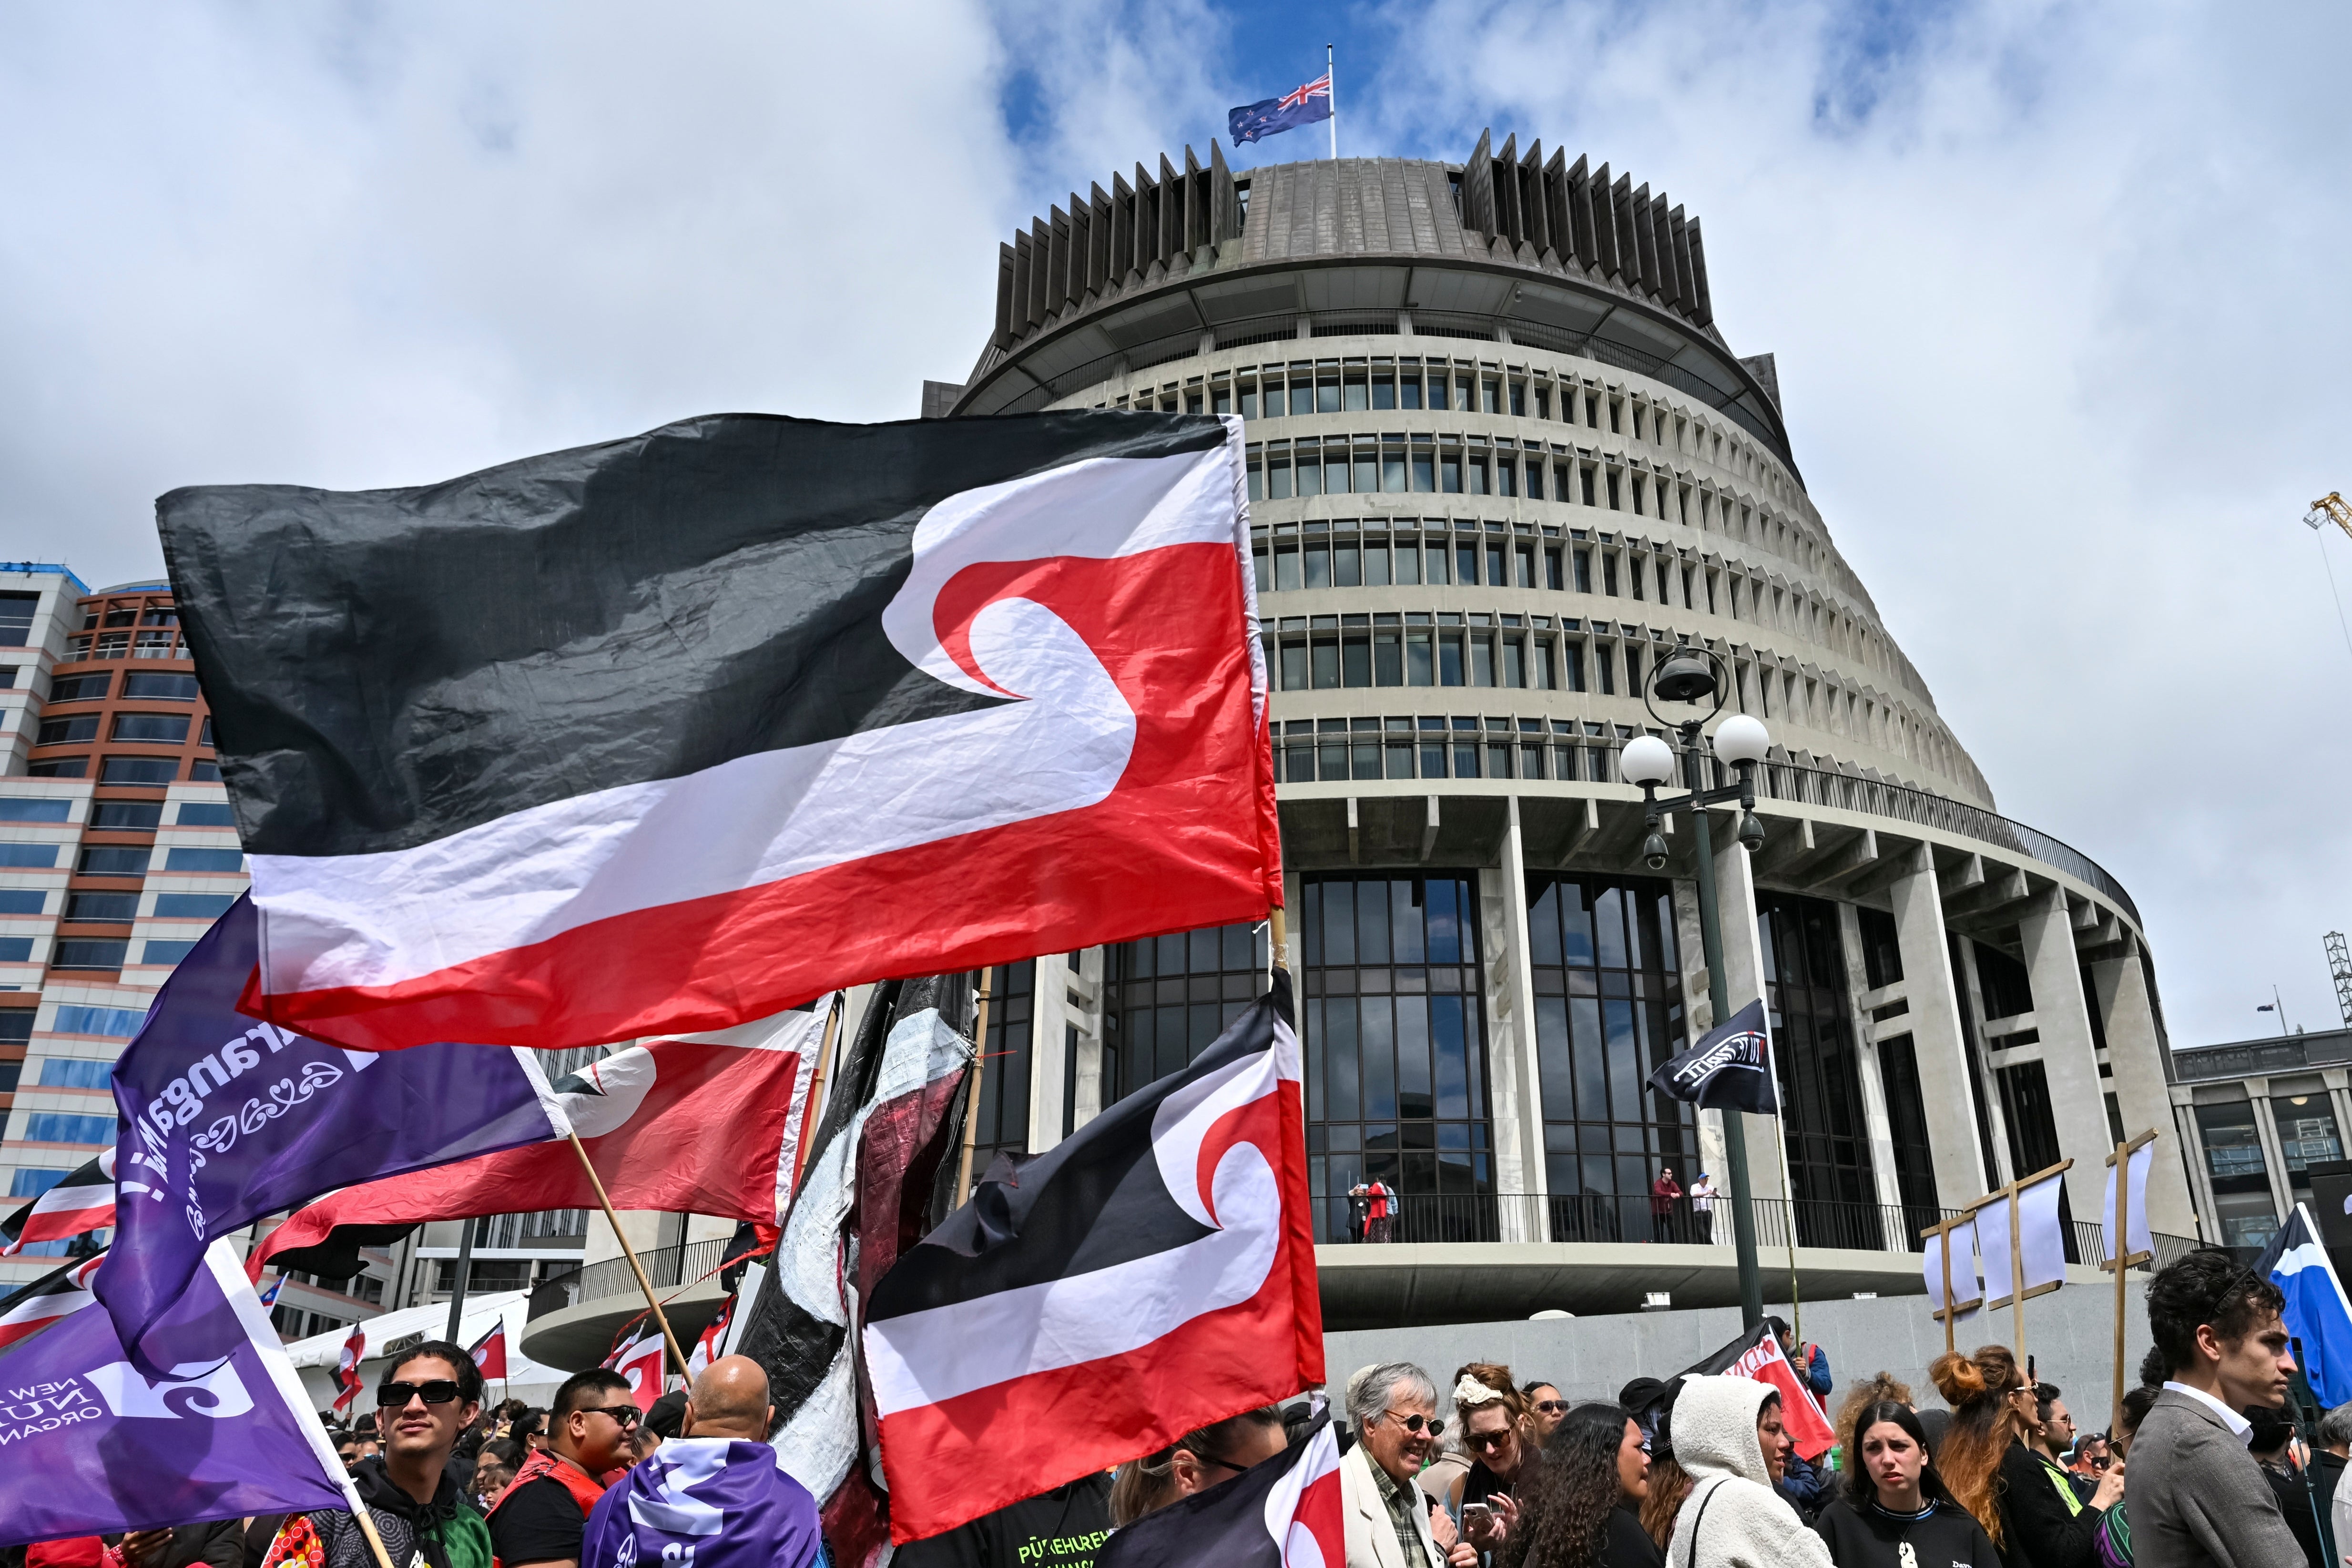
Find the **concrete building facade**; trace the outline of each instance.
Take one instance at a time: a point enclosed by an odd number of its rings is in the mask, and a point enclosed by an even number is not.
[[[1700,221],[1627,175],[1485,137],[1464,163],[1339,159],[1230,172],[1217,148],[1075,194],[1000,248],[997,319],[968,381],[924,388],[930,417],[1086,407],[1239,414],[1245,421],[1262,633],[1269,670],[1327,1301],[1335,1327],[1624,1309],[1664,1289],[1681,1305],[1732,1300],[1726,1221],[1651,1199],[1660,1167],[1726,1180],[1718,1121],[1644,1090],[1643,1078],[1715,1016],[1697,934],[1696,879],[1712,877],[1723,900],[1731,1008],[1763,991],[1770,1001],[1786,1118],[1747,1128],[1768,1247],[1795,1237],[1799,1270],[1828,1291],[1916,1289],[1916,1230],[2011,1178],[2070,1156],[2069,1211],[2095,1230],[2106,1154],[2122,1131],[2174,1127],[2160,1006],[2141,921],[2126,890],[2084,853],[2005,816],[1811,504],[1781,419],[1774,357],[1735,353],[1713,316]],[[1185,1060],[1252,992],[1265,938],[1238,929],[1041,958],[996,977],[1024,1005],[983,1108],[982,1146],[1042,1150],[1117,1095]],[[1761,719],[1775,742],[1758,780],[1765,844],[1751,857],[1718,814],[1710,866],[1676,833],[1663,873],[1643,864],[1642,792],[1620,780],[1617,752],[1659,725],[1639,696],[1656,662],[1685,646],[1715,657],[1732,710]],[[1390,1246],[1359,1244],[1348,1193],[1376,1178],[1402,1199]],[[2186,1163],[2159,1161],[2151,1215],[2160,1232],[2198,1233]]]

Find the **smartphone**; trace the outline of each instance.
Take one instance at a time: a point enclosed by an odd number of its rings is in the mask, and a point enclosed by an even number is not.
[[[1465,1529],[1475,1521],[1482,1524],[1491,1522],[1492,1511],[1487,1504],[1480,1502],[1471,1502],[1464,1505],[1462,1511],[1462,1522]]]

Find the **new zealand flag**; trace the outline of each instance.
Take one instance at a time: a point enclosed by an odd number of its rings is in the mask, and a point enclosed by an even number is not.
[[[1327,75],[1296,89],[1288,93],[1229,110],[1229,132],[1236,144],[1255,142],[1282,132],[1330,119],[1333,112],[1330,76]]]

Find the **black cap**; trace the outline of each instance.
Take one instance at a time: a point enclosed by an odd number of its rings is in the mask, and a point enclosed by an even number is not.
[[[680,1434],[688,1395],[683,1390],[666,1394],[656,1400],[645,1415],[646,1426],[665,1440],[677,1437]]]

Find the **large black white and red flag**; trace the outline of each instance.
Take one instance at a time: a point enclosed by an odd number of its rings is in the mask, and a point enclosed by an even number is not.
[[[650,1041],[592,1061],[551,1084],[558,1100],[615,1207],[715,1215],[772,1226],[789,1198],[809,1117],[809,1097],[825,1008],[819,1005],[726,1030]],[[551,1138],[451,1163],[349,1187],[299,1206],[252,1252],[247,1267],[254,1279],[266,1262],[310,1270],[313,1258],[331,1275],[338,1257],[357,1258],[353,1241],[380,1246],[419,1222],[597,1206],[597,1197],[568,1139]]]
[[[559,1047],[733,1026],[854,982],[973,968],[1095,942],[1258,918],[1282,891],[1238,419],[1073,412],[856,426],[749,415],[712,416],[415,489],[341,493],[273,485],[177,489],[157,503],[162,537],[250,868],[264,936],[249,1011],[352,1049],[446,1041]]]
[[[770,1436],[782,1466],[817,1500],[833,1561],[841,1568],[875,1568],[890,1548],[888,1504],[875,1478],[880,1447],[871,1400],[864,1394],[854,1323],[856,1309],[905,1248],[920,1238],[958,1138],[962,1084],[972,1058],[973,993],[968,978],[955,975],[886,984],[877,989],[840,1060],[783,1235],[744,1310],[744,1325],[732,1350],[759,1361],[768,1373],[776,1422]]]
[[[866,1298],[862,1344],[880,1430],[894,1542],[923,1538],[1167,1443],[1188,1431],[1323,1382],[1322,1340],[1304,1143],[1300,1066],[1287,972],[1276,971],[1273,987],[1186,1068],[1120,1100],[1055,1147],[980,1187],[971,1200],[903,1257]]]
[[[115,1149],[109,1148],[0,1220],[0,1257],[13,1256],[36,1244],[66,1239],[95,1230],[111,1228],[116,1225]]]
[[[1286,1451],[1203,1491],[1186,1496],[1115,1531],[1095,1559],[1096,1568],[1194,1568],[1201,1563],[1220,1568],[1342,1568],[1346,1561],[1339,1464],[1346,1447],[1336,1426],[1326,1421]]]

